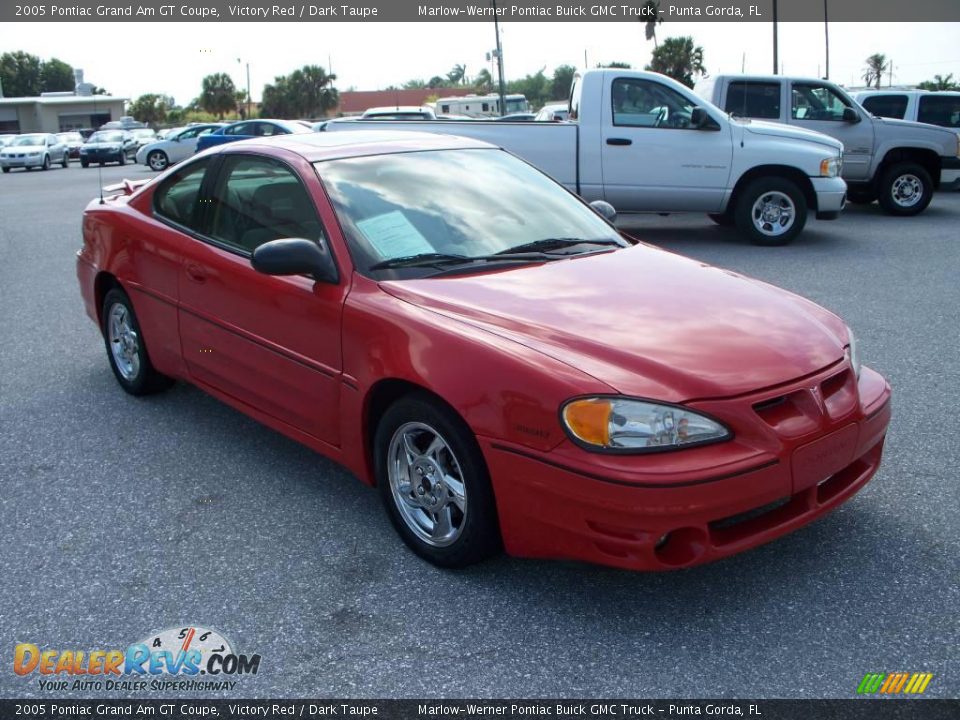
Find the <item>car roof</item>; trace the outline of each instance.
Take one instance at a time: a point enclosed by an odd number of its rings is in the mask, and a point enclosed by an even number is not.
[[[274,136],[268,139],[251,139],[219,146],[218,150],[225,153],[240,152],[255,148],[259,150],[281,149],[295,153],[312,162],[352,157],[433,150],[492,148],[497,146],[478,140],[450,135],[422,132],[365,130],[359,131],[322,132],[292,135]]]

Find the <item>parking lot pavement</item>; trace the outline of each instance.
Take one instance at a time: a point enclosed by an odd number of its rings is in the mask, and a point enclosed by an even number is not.
[[[938,195],[923,217],[900,219],[883,216],[877,207],[850,208],[838,222],[812,222],[793,246],[756,248],[702,217],[645,216],[625,224],[653,243],[790,288],[842,314],[861,337],[865,361],[889,377],[895,392],[894,416],[881,472],[860,494],[832,515],[773,544],[709,566],[666,574],[637,574],[571,563],[499,559],[463,572],[445,572],[426,565],[406,550],[385,520],[377,495],[331,463],[184,384],[161,396],[139,400],[121,393],[108,368],[101,340],[82,310],[73,269],[83,207],[97,192],[97,171],[72,168],[0,176],[0,557],[0,636],[4,649],[0,696],[96,697],[124,692],[51,693],[9,671],[12,647],[22,641],[62,649],[122,648],[162,629],[196,624],[218,630],[241,652],[263,656],[259,675],[243,677],[224,697],[418,696],[851,697],[865,672],[932,671],[927,697],[959,696],[960,516],[957,511],[960,446],[957,428],[960,193]],[[150,175],[143,167],[107,167],[103,183]],[[664,303],[701,301],[664,292]]]

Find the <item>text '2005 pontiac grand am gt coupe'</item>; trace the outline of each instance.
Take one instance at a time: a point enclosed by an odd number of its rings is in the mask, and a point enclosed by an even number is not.
[[[464,566],[503,550],[517,556],[578,559],[639,570],[673,569],[715,560],[772,540],[827,513],[862,488],[878,469],[890,414],[890,385],[860,362],[854,335],[836,315],[786,291],[622,237],[597,211],[518,158],[480,141],[430,134],[374,132],[295,135],[222,146],[85,211],[77,271],[86,311],[102,331],[111,368],[124,390],[141,396],[185,379],[249,416],[343,464],[365,482],[378,487],[390,518],[402,538],[419,556],[444,567]]]

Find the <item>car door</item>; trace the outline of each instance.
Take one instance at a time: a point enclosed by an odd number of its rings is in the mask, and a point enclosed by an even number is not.
[[[231,153],[223,157],[215,177],[204,187],[205,228],[185,248],[179,287],[182,355],[193,380],[234,398],[275,419],[333,445],[339,445],[339,397],[341,366],[340,316],[347,291],[346,282],[324,283],[305,276],[269,276],[253,270],[250,260],[253,251],[264,242],[283,237],[303,237],[322,242],[327,238],[315,204],[317,199],[327,202],[311,166],[300,167],[303,177],[289,165],[271,157],[249,153]]]
[[[609,84],[602,103],[601,160],[605,199],[621,211],[661,210],[719,212],[731,173],[732,143],[728,130],[719,130],[715,122],[710,130],[691,127],[690,114],[697,101],[656,80],[622,77]]]
[[[166,143],[165,151],[171,163],[179,162],[193,154],[196,150],[199,137],[205,128],[207,134],[216,127],[204,126],[196,126],[198,127],[188,128]]]
[[[869,180],[874,143],[874,131],[872,119],[856,103],[839,92],[829,84],[812,81],[791,81],[789,123],[826,134],[839,140],[844,144],[843,167],[842,174],[845,180],[860,181]],[[844,110],[850,108],[858,120],[854,123],[844,119]]]

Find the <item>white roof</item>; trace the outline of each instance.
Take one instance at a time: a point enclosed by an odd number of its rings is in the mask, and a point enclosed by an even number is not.
[[[94,96],[74,95],[68,96],[36,96],[20,97],[0,98],[0,105],[33,104],[32,103],[53,105],[60,104],[88,104],[92,105],[101,104],[105,105],[109,103],[128,100],[128,98],[115,96],[99,95]]]

